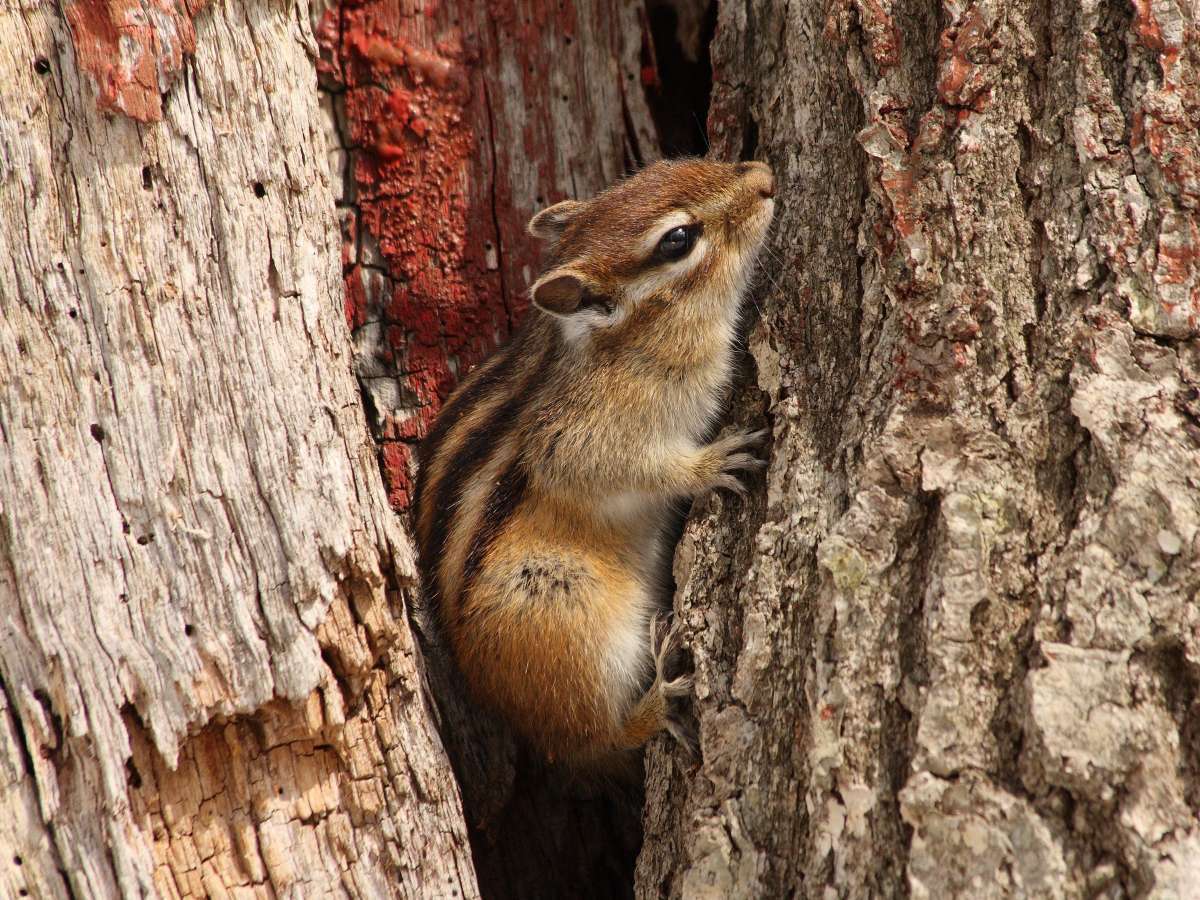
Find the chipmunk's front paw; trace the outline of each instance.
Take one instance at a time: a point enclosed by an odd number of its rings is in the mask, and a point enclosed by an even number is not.
[[[768,466],[767,461],[750,452],[746,448],[762,446],[768,435],[766,428],[754,431],[738,430],[721,438],[709,445],[715,459],[719,461],[719,470],[712,480],[712,488],[725,488],[743,496],[747,494],[747,489],[741,478],[733,473],[758,471]]]

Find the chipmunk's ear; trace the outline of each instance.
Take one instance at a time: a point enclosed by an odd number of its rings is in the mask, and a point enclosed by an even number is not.
[[[569,315],[577,310],[586,292],[586,284],[581,274],[570,268],[560,267],[545,274],[536,281],[530,290],[530,295],[534,303],[543,310],[559,316]]]
[[[565,200],[549,207],[536,214],[530,221],[528,225],[528,230],[530,234],[541,239],[548,240],[559,238],[571,218],[575,215],[586,205],[582,202],[573,200]]]

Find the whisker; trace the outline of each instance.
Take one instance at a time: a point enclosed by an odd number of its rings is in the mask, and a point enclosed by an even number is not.
[[[780,251],[773,247],[768,243],[763,245],[762,250],[778,264],[781,268],[785,262]]]
[[[693,109],[692,116],[695,121],[701,138],[704,144],[706,157],[711,154],[711,147],[704,124],[700,120],[698,115]]]

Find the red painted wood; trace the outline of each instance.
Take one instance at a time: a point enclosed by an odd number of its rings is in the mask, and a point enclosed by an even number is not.
[[[70,28],[78,65],[95,79],[100,109],[122,113],[143,122],[159,121],[162,117],[162,98],[182,65],[184,56],[195,51],[196,41],[193,19],[208,0],[77,0],[66,7],[65,14]]]
[[[381,340],[366,349],[376,363],[399,378],[398,404],[380,411],[379,437],[392,504],[406,507],[411,489],[411,452],[458,379],[511,333],[528,306],[525,290],[537,268],[537,249],[524,226],[536,208],[566,197],[590,194],[622,173],[629,139],[622,81],[636,76],[621,67],[621,23],[615,2],[578,3],[517,0],[490,3],[348,0],[326,12],[318,29],[324,80],[341,93],[354,198],[345,235],[346,309],[352,328],[376,323]]]

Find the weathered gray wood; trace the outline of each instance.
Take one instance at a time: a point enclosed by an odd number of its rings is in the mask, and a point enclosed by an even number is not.
[[[829,5],[758,1],[720,5],[711,132],[719,156],[747,149],[774,165],[782,180],[771,279],[757,296],[764,315],[749,339],[756,371],[738,403],[739,418],[772,424],[772,466],[748,507],[719,497],[697,510],[677,557],[678,605],[694,647],[703,764],[693,771],[662,745],[651,756],[640,897],[973,897],[1195,896],[1200,890],[1198,727],[1200,545],[1200,254],[1200,12],[1194,3],[908,3],[847,0]]]
[[[457,789],[426,708],[417,654],[402,610],[415,573],[409,544],[387,504],[354,377],[343,305],[339,242],[313,65],[316,52],[306,3],[219,3],[198,13],[196,49],[163,98],[161,122],[101,113],[94,78],[80,69],[64,13],[49,3],[0,4],[0,813],[0,894],[41,896],[475,896],[476,888]]]

